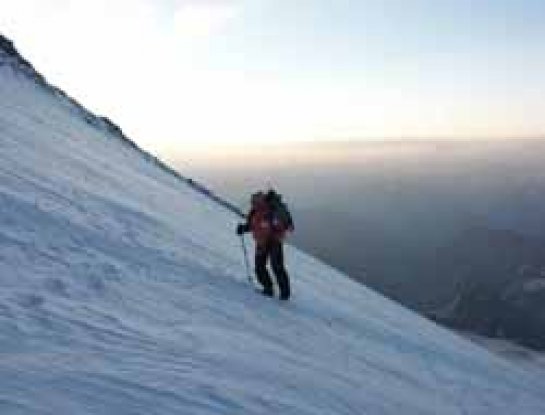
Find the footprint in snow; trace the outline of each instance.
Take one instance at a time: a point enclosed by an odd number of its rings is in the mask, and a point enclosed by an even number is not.
[[[68,295],[67,285],[62,279],[58,278],[48,278],[44,281],[44,285],[47,290],[53,294],[60,296],[67,297]]]
[[[17,299],[17,303],[22,307],[30,309],[32,308],[36,308],[42,306],[45,302],[45,298],[42,296],[35,294],[20,294]]]

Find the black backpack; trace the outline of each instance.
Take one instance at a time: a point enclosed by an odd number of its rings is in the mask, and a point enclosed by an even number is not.
[[[281,195],[277,193],[273,190],[270,190],[266,196],[266,200],[271,210],[271,222],[274,227],[280,227],[283,229],[293,229],[294,225],[292,217],[290,212],[286,204],[282,200]]]

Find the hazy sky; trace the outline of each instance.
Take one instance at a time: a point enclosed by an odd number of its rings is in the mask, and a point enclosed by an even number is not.
[[[0,30],[52,81],[92,109],[111,118],[143,147],[169,157],[195,148],[228,143],[242,144],[297,140],[387,137],[525,136],[545,135],[545,0],[125,0],[0,0]]]

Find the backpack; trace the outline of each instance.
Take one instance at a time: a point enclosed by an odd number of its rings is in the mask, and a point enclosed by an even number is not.
[[[267,202],[271,210],[271,223],[274,228],[280,230],[285,230],[294,228],[293,220],[290,212],[286,204],[282,200],[281,195],[271,190],[267,193],[266,198]]]

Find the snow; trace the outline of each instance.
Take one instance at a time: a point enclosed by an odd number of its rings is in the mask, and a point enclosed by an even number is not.
[[[155,164],[107,130],[86,122],[70,103],[8,66],[0,68],[0,414],[393,414],[545,414],[545,380],[424,319],[369,290],[308,255],[288,246],[286,256],[295,295],[287,304],[257,295],[247,282],[240,241],[234,232],[238,217]]]
[[[533,372],[539,377],[545,379],[545,353],[540,351],[532,350],[520,345],[506,339],[492,338],[482,336],[467,332],[462,332],[462,335],[474,342],[484,347],[493,353],[507,360],[528,371]]]

